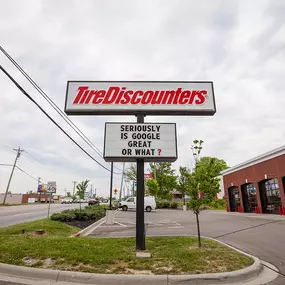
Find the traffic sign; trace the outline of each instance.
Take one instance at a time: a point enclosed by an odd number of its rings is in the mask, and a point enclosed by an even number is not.
[[[117,194],[118,192],[118,190],[116,189],[114,189],[114,193]]]
[[[47,192],[50,193],[56,193],[56,181],[51,181],[47,182]]]

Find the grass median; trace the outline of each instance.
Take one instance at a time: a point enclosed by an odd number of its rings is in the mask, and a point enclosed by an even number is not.
[[[135,257],[135,238],[70,238],[69,236],[79,229],[58,222],[49,220],[40,220],[32,222],[0,229],[0,262],[5,263],[35,267],[88,272],[96,273],[135,274],[193,274],[234,271],[248,266],[254,263],[252,259],[218,243],[207,239],[202,239],[202,248],[197,248],[197,239],[193,237],[155,237],[146,239],[146,248],[152,254],[152,258],[148,259],[139,259]],[[34,235],[34,231],[40,228],[44,228],[47,234],[42,236]],[[23,235],[22,229],[26,229]]]

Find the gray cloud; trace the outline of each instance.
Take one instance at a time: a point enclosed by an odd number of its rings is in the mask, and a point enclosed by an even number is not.
[[[170,1],[100,1],[6,1],[5,6],[0,12],[1,25],[0,30],[1,43],[59,106],[63,110],[66,82],[71,79],[86,80],[213,80],[215,89],[217,108],[217,114],[213,117],[146,117],[147,122],[176,122],[178,127],[179,159],[175,165],[191,165],[192,158],[190,148],[193,138],[205,139],[204,154],[224,158],[231,166],[284,143],[284,110],[285,99],[283,95],[285,26],[284,21],[284,2],[280,1],[182,1],[178,4]],[[109,173],[97,166],[52,125],[1,73],[0,82],[2,94],[0,108],[0,163],[13,162],[15,152],[4,146],[16,147],[20,145],[42,162],[41,164],[24,155],[18,165],[28,168],[31,174],[58,181],[62,188],[72,188],[72,181],[88,178],[107,195],[109,187]],[[135,121],[134,117],[70,117],[96,145],[99,149],[103,150],[103,131],[105,121]],[[47,104],[42,98],[18,73],[1,54],[0,61],[47,111],[79,142],[104,164],[109,166],[77,136]],[[18,172],[12,184],[12,190],[25,192],[36,186],[34,181]],[[0,192],[5,188],[9,173],[7,168],[0,167]],[[119,187],[119,176],[116,176],[114,187]]]

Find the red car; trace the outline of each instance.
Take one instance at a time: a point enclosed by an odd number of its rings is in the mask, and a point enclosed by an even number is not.
[[[89,199],[88,202],[89,207],[91,205],[99,204],[99,200],[93,199]]]

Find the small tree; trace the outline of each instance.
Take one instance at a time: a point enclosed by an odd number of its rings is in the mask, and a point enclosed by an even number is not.
[[[159,186],[158,197],[164,199],[171,199],[171,194],[173,189],[176,188],[177,184],[176,179],[177,181],[177,176],[175,175],[175,171],[176,170],[172,169],[172,164],[169,162],[163,162],[159,163],[150,163],[150,172],[156,180],[157,181]]]
[[[216,169],[214,166],[216,159],[211,157],[207,163],[200,162],[200,154],[202,150],[203,140],[193,140],[192,150],[195,161],[195,167],[193,172],[188,175],[188,194],[190,195],[191,199],[189,203],[189,206],[193,211],[196,216],[197,227],[198,237],[198,246],[201,247],[201,243],[200,228],[199,219],[200,209],[202,205],[211,202],[219,190],[219,179],[216,175]]]
[[[127,181],[136,181],[137,177],[137,171],[136,164],[130,164],[126,169],[124,172],[124,177],[125,177]]]
[[[77,190],[76,194],[80,199],[84,199],[84,194],[86,191],[88,186],[89,180],[85,179],[87,180],[81,182],[76,186]]]
[[[151,195],[157,197],[157,194],[159,190],[159,186],[158,182],[154,179],[147,179],[146,181],[146,185],[148,190],[150,194]]]
[[[190,175],[189,168],[180,166],[179,169],[178,185],[178,189],[182,194],[183,198],[183,202],[184,206],[186,204],[185,199],[185,194],[187,191],[189,185],[188,184],[189,173]]]

